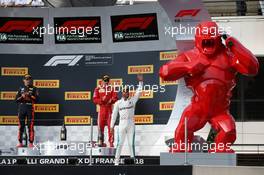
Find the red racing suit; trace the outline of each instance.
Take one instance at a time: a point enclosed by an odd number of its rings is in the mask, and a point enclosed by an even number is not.
[[[104,129],[106,125],[108,128],[108,140],[111,147],[113,147],[114,137],[111,133],[110,130],[111,117],[112,111],[112,107],[114,103],[118,100],[117,94],[114,90],[110,85],[105,85],[107,86],[100,86],[96,88],[95,88],[93,96],[93,102],[100,107],[98,114],[98,121],[97,119],[98,127],[98,140],[102,141],[103,144],[104,142]]]

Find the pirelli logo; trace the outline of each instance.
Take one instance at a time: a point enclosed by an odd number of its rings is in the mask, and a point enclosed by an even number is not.
[[[96,105],[96,112],[99,112],[100,110],[100,106],[98,105]]]
[[[34,111],[37,112],[41,113],[50,112],[59,112],[59,104],[35,104],[34,107]]]
[[[166,52],[160,52],[160,60],[162,61],[169,60],[173,60],[177,57],[178,53],[177,51],[168,51]]]
[[[38,88],[59,88],[60,86],[60,80],[34,80],[33,83],[33,85],[37,87]]]
[[[66,125],[89,125],[91,122],[91,117],[89,116],[65,116],[64,119]]]
[[[159,78],[160,82],[160,85],[165,85],[163,86],[168,85],[177,85],[178,83],[177,79],[176,81],[165,81],[161,78]]]
[[[117,86],[121,86],[123,83],[123,82],[122,78],[113,78],[112,80],[111,78],[109,84],[113,86],[113,85]],[[102,79],[97,79],[97,86],[102,85],[103,81],[102,83]]]
[[[91,92],[89,91],[68,91],[70,92],[65,92],[65,100],[90,100],[91,98]]]
[[[153,91],[149,90],[144,90],[146,91],[142,91],[140,97],[140,99],[152,99],[153,97]],[[134,96],[135,95],[135,91],[130,91],[129,94],[130,92],[130,96]]]
[[[18,125],[19,122],[18,117],[19,116],[0,116],[0,125]]]
[[[163,111],[172,110],[174,106],[174,101],[169,101],[167,102],[161,102],[159,103],[159,107],[160,111]]]
[[[133,66],[128,66],[128,74],[152,74],[154,71],[154,66],[152,65],[131,65]]]
[[[4,76],[25,76],[23,75],[28,74],[28,68],[26,67],[1,67],[1,75]]]
[[[15,99],[17,92],[13,91],[3,91],[1,92],[0,93],[0,100],[15,100]]]
[[[135,124],[152,124],[153,122],[153,115],[151,114],[152,115],[147,114],[149,115],[135,115]]]

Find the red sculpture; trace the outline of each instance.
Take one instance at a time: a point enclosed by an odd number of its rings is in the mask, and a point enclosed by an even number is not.
[[[192,143],[194,132],[202,128],[208,121],[217,132],[215,140],[215,146],[220,144],[225,145],[220,149],[216,148],[215,152],[234,152],[227,146],[233,144],[236,139],[236,129],[235,122],[229,111],[230,105],[230,99],[232,95],[232,90],[236,84],[236,74],[240,73],[244,75],[251,76],[256,75],[258,72],[259,64],[257,58],[237,40],[231,36],[221,35],[215,22],[202,22],[196,27],[195,42],[195,47],[188,51],[179,54],[176,59],[167,63],[160,68],[159,74],[161,78],[167,81],[172,81],[184,77],[187,87],[193,91],[193,96],[191,100],[191,104],[184,110],[175,133],[174,140],[176,144],[184,143],[184,130],[185,116],[187,119],[188,139],[188,143]],[[222,42],[222,37],[224,36],[225,42],[225,46]],[[179,147],[172,152],[178,152],[180,151]],[[209,32],[203,31],[207,28]]]

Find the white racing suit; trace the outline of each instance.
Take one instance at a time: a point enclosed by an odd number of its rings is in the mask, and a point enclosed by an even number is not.
[[[134,143],[135,139],[135,126],[134,119],[136,103],[138,100],[141,94],[143,85],[143,82],[139,82],[139,84],[134,96],[129,98],[125,101],[123,97],[114,104],[114,108],[112,113],[111,124],[111,128],[113,128],[117,117],[119,113],[119,117],[120,116],[119,120],[118,135],[117,139],[118,139],[117,143],[115,159],[115,165],[118,165],[122,148],[126,137],[127,136],[130,153],[130,157],[133,158],[135,157],[135,147]]]

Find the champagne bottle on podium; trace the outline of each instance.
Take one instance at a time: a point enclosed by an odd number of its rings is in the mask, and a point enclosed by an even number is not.
[[[64,121],[61,129],[60,137],[61,141],[66,141],[67,139],[67,130],[65,124],[65,123]]]

